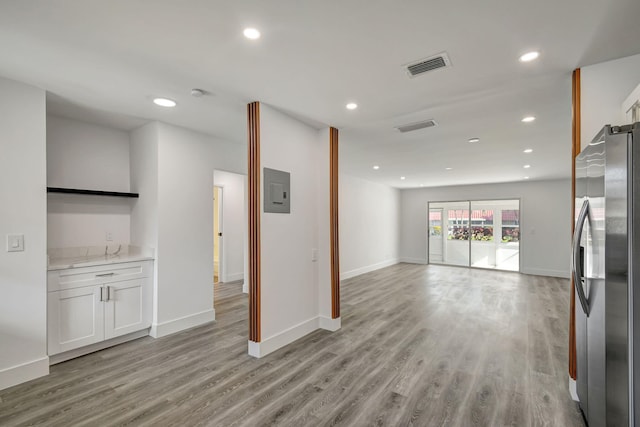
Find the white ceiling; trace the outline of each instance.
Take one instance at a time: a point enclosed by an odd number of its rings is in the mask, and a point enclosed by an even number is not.
[[[161,0],[1,0],[0,9],[0,75],[41,87],[50,92],[48,107],[54,114],[131,129],[148,120],[161,120],[245,144],[247,102],[259,99],[316,126],[332,125],[341,129],[341,167],[344,172],[400,188],[505,181],[565,177],[570,175],[570,71],[577,67],[640,53],[639,0],[538,0],[432,1],[330,0],[313,2],[294,0],[263,1]],[[410,79],[401,65],[444,51],[448,52],[454,66]],[[433,118],[440,126],[400,135],[393,126]],[[163,109],[150,103],[154,96],[166,96],[179,102],[175,109]],[[518,63],[517,56],[531,49],[541,50],[541,59],[529,64]],[[263,33],[258,41],[245,40],[241,31],[251,25]],[[190,97],[190,89],[196,87],[212,93],[202,98]],[[538,118],[530,125],[519,122],[526,113]],[[343,107],[350,100],[360,105],[354,112]],[[481,137],[479,144],[465,142],[472,137]],[[533,154],[522,154],[523,148],[534,148]]]

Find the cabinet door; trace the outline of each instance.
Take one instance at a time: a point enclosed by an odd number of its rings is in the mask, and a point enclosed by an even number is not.
[[[48,354],[52,355],[95,343],[104,340],[104,303],[100,301],[100,287],[91,286],[75,289],[51,292],[48,295]]]
[[[108,300],[105,304],[105,340],[133,332],[139,331],[149,327],[151,324],[151,284],[149,278],[121,281],[107,284],[108,288]]]

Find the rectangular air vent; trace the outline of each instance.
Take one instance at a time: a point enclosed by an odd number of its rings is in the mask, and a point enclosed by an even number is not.
[[[410,64],[406,66],[408,73],[410,77],[414,77],[425,73],[431,71],[451,66],[450,60],[446,52],[443,52],[436,55]]]
[[[432,119],[424,121],[410,124],[409,124],[396,127],[396,129],[403,133],[431,127],[437,126],[437,122],[434,122],[436,121]]]

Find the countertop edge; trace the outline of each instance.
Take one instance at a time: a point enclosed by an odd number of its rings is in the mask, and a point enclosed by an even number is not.
[[[76,268],[91,267],[105,265],[117,264],[133,262],[146,261],[152,261],[156,259],[152,256],[138,255],[131,256],[127,256],[126,258],[115,258],[107,260],[98,260],[74,263],[65,263],[62,260],[61,263],[53,263],[48,266],[47,271],[55,271]]]

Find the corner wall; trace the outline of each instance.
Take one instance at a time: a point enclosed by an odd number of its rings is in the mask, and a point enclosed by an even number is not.
[[[521,230],[520,257],[521,273],[568,278],[570,263],[571,225],[570,219],[571,199],[571,184],[569,179],[559,180],[443,187],[403,190],[401,194],[402,207],[401,224],[401,262],[427,263],[427,202],[469,200],[520,199]]]
[[[243,174],[246,170],[244,146],[176,126],[155,122],[144,126],[131,133],[131,168],[132,190],[140,192],[140,197],[132,209],[132,244],[156,249],[155,269],[154,312],[151,335],[157,338],[215,320],[215,312],[213,308],[213,205],[212,201],[214,170],[222,168]]]
[[[330,236],[329,211],[329,154],[329,139],[327,130],[319,131],[265,104],[260,104],[260,164],[262,177],[265,167],[290,172],[290,194],[291,212],[287,214],[264,213],[264,181],[261,177],[261,211],[260,215],[261,227],[261,299],[260,304],[261,342],[249,342],[250,355],[261,357],[321,327],[331,328],[331,318],[325,319],[320,314],[325,304],[321,303],[322,299],[330,298],[330,282],[324,283],[330,276],[327,271],[330,254],[327,240]]]
[[[632,56],[581,68],[581,147],[585,148],[602,128],[605,124],[618,125],[628,124],[622,109],[622,104],[631,93],[640,83],[640,55]]]
[[[0,208],[0,287],[2,294],[0,301],[0,390],[50,373],[46,346],[47,342],[46,223],[46,125],[45,94],[43,90],[0,77],[0,192],[3,201]],[[6,252],[6,238],[7,234],[23,234],[25,251],[21,252]]]
[[[345,279],[394,264],[399,261],[400,247],[401,191],[397,189],[340,173],[339,187],[340,209],[340,255],[341,279]]]

